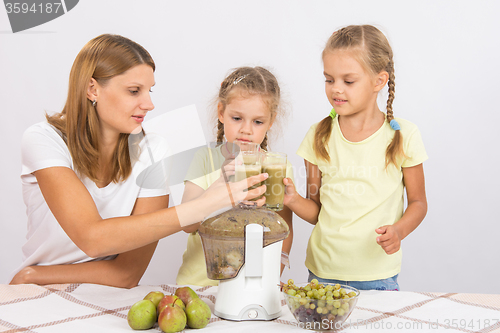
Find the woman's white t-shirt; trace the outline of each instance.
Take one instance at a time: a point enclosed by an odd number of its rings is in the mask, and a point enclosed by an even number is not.
[[[27,129],[23,135],[21,152],[22,166],[21,178],[23,195],[28,219],[27,228],[26,242],[22,248],[23,258],[23,264],[13,273],[12,277],[23,268],[32,265],[52,265],[84,262],[94,260],[111,259],[116,256],[101,258],[91,258],[78,248],[63,230],[53,215],[44,199],[36,179],[33,173],[38,170],[51,167],[67,167],[74,170],[73,162],[67,146],[59,132],[45,121],[34,125]],[[130,215],[137,198],[161,196],[169,193],[166,177],[151,171],[158,164],[168,156],[168,148],[165,140],[160,137],[148,134],[139,144],[140,152],[138,161],[134,164],[132,173],[125,181],[118,183],[111,183],[103,188],[98,188],[94,182],[84,176],[79,178],[87,189],[92,197],[99,213],[103,219]],[[66,195],[63,191],[60,195]]]

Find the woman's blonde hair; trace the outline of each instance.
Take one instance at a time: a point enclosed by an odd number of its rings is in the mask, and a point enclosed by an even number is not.
[[[125,72],[136,65],[147,64],[155,71],[155,64],[151,56],[143,47],[129,39],[119,35],[103,34],[91,40],[84,46],[75,59],[70,74],[67,100],[62,111],[51,116],[46,115],[47,121],[61,132],[71,154],[76,171],[94,181],[98,181],[99,161],[99,118],[95,108],[87,96],[88,87],[92,77],[101,85],[106,85],[110,79]],[[132,168],[131,158],[135,158],[133,151],[129,152],[129,134],[121,133],[112,158],[111,181],[116,182],[124,180],[131,174]]]
[[[386,37],[380,30],[373,26],[369,25],[352,25],[343,28],[333,33],[327,42],[322,54],[323,59],[329,53],[336,50],[350,50],[357,60],[366,71],[375,75],[385,71],[389,74],[388,83],[387,118],[388,123],[394,119],[392,106],[395,95],[395,80],[393,56],[393,51]],[[316,129],[314,141],[314,150],[317,156],[328,161],[330,160],[326,145],[330,137],[331,132],[332,120],[330,116],[326,116],[318,125]],[[400,130],[396,130],[393,138],[386,151],[386,166],[392,163],[397,166],[397,157],[404,156],[402,135]]]
[[[262,67],[240,67],[235,69],[223,80],[217,97],[216,102],[221,104],[224,110],[233,98],[240,96],[252,96],[259,95],[268,107],[271,113],[271,119],[276,119],[283,111],[281,104],[281,94],[279,85],[275,76],[268,70]],[[223,142],[224,132],[224,124],[217,119],[217,142]],[[268,142],[267,132],[265,137],[261,144],[262,149],[267,150]]]

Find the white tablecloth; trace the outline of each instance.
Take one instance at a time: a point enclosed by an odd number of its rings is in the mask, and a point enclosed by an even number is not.
[[[0,332],[49,332],[53,333],[62,332],[134,332],[127,324],[127,312],[132,305],[151,291],[161,291],[166,294],[174,293],[177,285],[141,286],[131,289],[123,289],[90,284],[65,284],[44,286],[28,285],[0,285]],[[356,307],[340,332],[435,332],[439,331],[454,332],[500,332],[500,295],[463,294],[451,293],[431,293],[384,291],[362,291]],[[283,300],[282,302],[282,314],[278,319],[271,321],[252,321],[236,322],[224,320],[213,315],[210,323],[202,330],[185,330],[196,332],[276,332],[305,331],[299,326]],[[217,287],[202,288],[191,286],[209,305],[213,309],[217,293]],[[157,325],[147,332],[162,332]]]

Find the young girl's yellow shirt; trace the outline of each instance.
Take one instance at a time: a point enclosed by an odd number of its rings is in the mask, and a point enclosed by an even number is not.
[[[332,132],[327,147],[330,157],[330,162],[317,158],[313,149],[314,134],[317,124],[312,125],[296,153],[318,167],[322,174],[320,193],[321,207],[317,222],[311,234],[308,244],[305,264],[310,271],[322,278],[349,281],[368,281],[388,278],[400,273],[402,254],[401,248],[396,254],[387,255],[376,241],[378,235],[374,230],[381,226],[393,224],[402,217],[404,206],[404,188],[402,168],[415,166],[425,161],[427,156],[418,128],[410,122],[399,118],[395,119],[400,124],[406,158],[400,158],[397,167],[391,164],[386,168],[385,163],[386,150],[394,135],[394,131],[386,121],[372,136],[360,142],[351,142],[344,138],[340,129],[337,115],[332,122]]]
[[[183,255],[183,261],[178,273],[176,280],[176,284],[180,285],[217,286],[219,281],[208,279],[207,275],[206,264],[201,239],[197,231],[189,234],[187,242],[187,248]],[[201,148],[195,155],[186,175],[186,181],[190,181],[205,190],[218,179],[222,176],[220,168],[225,159],[221,151],[226,146],[222,145],[215,148]],[[286,176],[293,180],[293,171],[291,163],[288,161]]]

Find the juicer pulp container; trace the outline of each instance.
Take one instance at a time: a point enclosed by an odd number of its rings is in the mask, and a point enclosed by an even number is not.
[[[215,304],[214,314],[225,319],[238,321],[247,320],[271,320],[280,316],[281,312],[280,289],[279,290],[280,278],[281,256],[282,241],[277,242],[262,248],[262,226],[251,224],[246,227],[247,230],[245,263],[235,278],[228,279],[219,281],[217,296]],[[251,239],[249,229],[259,229],[261,229],[260,234],[257,230],[257,236]]]
[[[232,320],[270,320],[278,317],[281,313],[280,275],[281,265],[281,253],[282,243],[289,233],[288,225],[279,215],[272,211],[264,208],[240,208],[232,209],[218,216],[206,220],[200,225],[199,232],[202,240],[207,266],[207,276],[211,279],[219,280],[219,284],[214,313],[221,318]]]

